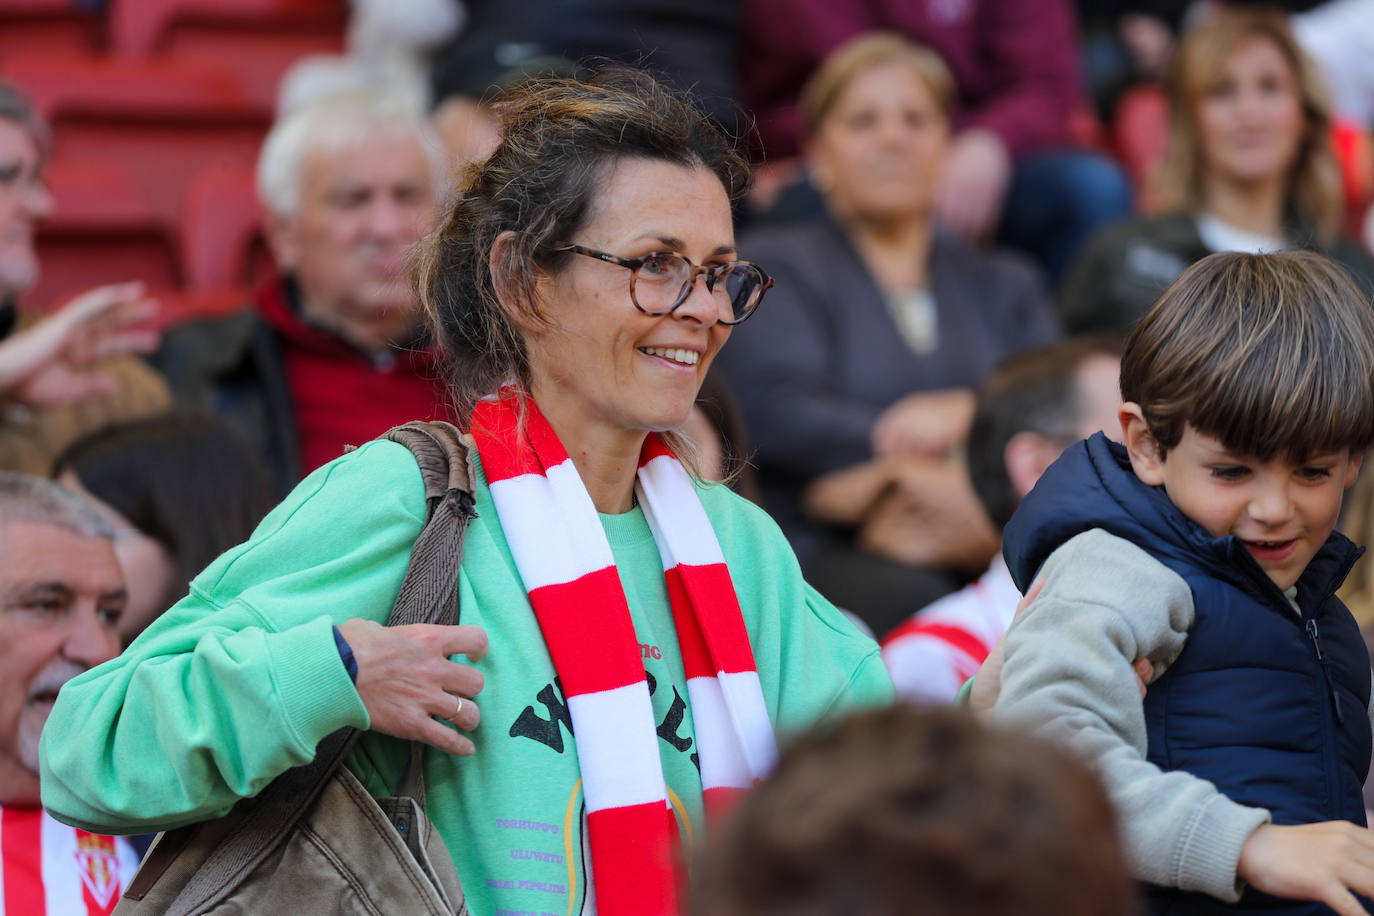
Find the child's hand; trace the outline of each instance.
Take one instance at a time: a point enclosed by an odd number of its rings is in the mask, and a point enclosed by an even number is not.
[[[1365,910],[1350,891],[1374,897],[1374,832],[1345,821],[1331,821],[1313,824],[1292,826],[1263,825],[1253,832],[1242,848],[1237,868],[1238,875],[1259,890],[1282,897],[1321,901],[1343,916],[1365,916]]]

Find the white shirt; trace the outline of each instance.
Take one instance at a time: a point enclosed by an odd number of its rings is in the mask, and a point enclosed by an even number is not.
[[[1211,252],[1242,252],[1256,254],[1272,253],[1286,250],[1288,246],[1284,239],[1246,231],[1206,213],[1201,213],[1195,218],[1199,236],[1204,244]]]

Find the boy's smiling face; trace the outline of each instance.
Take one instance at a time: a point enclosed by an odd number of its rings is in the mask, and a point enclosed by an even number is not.
[[[1294,464],[1283,454],[1266,462],[1230,451],[1221,442],[1186,425],[1180,441],[1161,458],[1138,405],[1129,402],[1120,408],[1122,427],[1134,471],[1144,483],[1163,486],[1171,501],[1187,516],[1216,537],[1232,535],[1240,540],[1274,583],[1283,591],[1293,586],[1335,527],[1345,489],[1354,484],[1364,455],[1352,455],[1348,449],[1328,454],[1310,456],[1301,464]]]

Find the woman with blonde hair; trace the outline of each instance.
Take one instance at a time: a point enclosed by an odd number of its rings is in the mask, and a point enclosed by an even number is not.
[[[1330,142],[1330,105],[1314,64],[1301,52],[1285,14],[1273,9],[1230,8],[1217,11],[1183,35],[1171,64],[1168,85],[1171,107],[1169,153],[1147,189],[1156,216],[1134,219],[1110,228],[1089,243],[1066,280],[1058,303],[1065,330],[1127,332],[1163,291],[1190,264],[1216,251],[1264,252],[1306,247],[1330,255],[1350,271],[1366,295],[1374,289],[1374,261],[1356,244],[1338,235],[1342,207],[1339,166]]]

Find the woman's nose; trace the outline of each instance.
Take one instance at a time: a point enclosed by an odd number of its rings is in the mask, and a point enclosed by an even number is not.
[[[709,274],[702,272],[692,278],[690,290],[686,298],[673,312],[676,317],[694,319],[709,327],[717,323],[723,315],[722,301],[726,298],[724,279],[718,279],[713,283]]]

